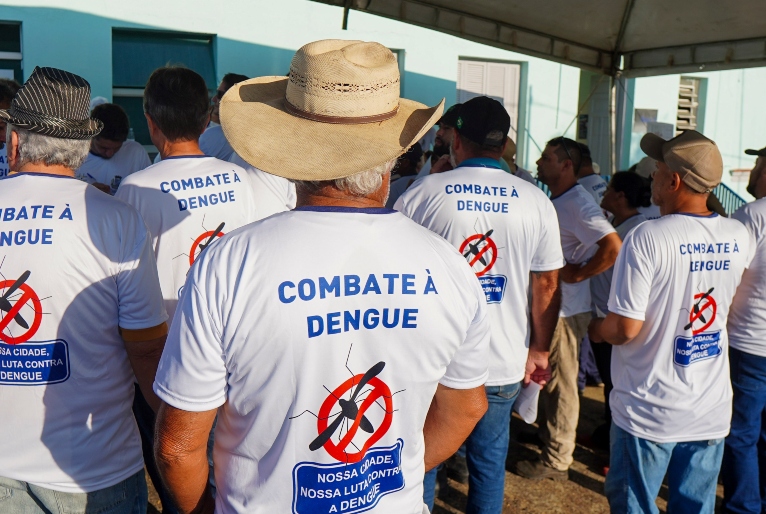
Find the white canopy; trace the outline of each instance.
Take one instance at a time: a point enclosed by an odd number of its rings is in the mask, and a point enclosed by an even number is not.
[[[534,2],[527,0],[314,0],[323,3],[353,9],[432,29],[481,43],[607,74],[629,77],[762,66],[766,65],[766,3],[762,0],[541,0]]]

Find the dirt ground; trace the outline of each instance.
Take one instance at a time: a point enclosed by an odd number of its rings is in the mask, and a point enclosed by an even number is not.
[[[506,477],[504,514],[600,514],[609,512],[608,504],[603,494],[604,476],[604,466],[608,464],[607,453],[597,452],[578,443],[574,456],[575,462],[570,469],[569,482],[544,481],[534,482],[524,479],[511,472],[518,461],[529,459],[539,452],[537,447],[518,443],[517,435],[522,431],[530,432],[535,429],[515,416],[511,424],[511,442],[506,462]],[[602,387],[588,387],[581,399],[581,412],[577,434],[589,434],[602,422],[604,397]],[[468,485],[449,479],[449,489],[437,499],[433,514],[458,514],[464,512]],[[149,514],[162,513],[159,500],[147,475],[149,487]],[[662,514],[666,512],[667,492],[664,485],[656,502]],[[722,487],[718,487],[718,504],[722,497]]]

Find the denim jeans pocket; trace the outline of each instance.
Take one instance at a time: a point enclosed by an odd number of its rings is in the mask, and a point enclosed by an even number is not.
[[[516,384],[504,385],[502,386],[486,387],[486,392],[488,396],[491,395],[496,396],[503,399],[508,400],[514,399],[519,393],[520,389],[520,384]]]
[[[125,511],[124,505],[128,499],[128,483],[132,481],[133,476],[112,486],[99,490],[88,493],[56,493],[57,498],[57,502],[60,506],[62,514],[117,514]]]

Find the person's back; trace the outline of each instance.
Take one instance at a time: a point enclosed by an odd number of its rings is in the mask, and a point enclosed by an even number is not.
[[[4,223],[0,235],[4,300],[14,303],[3,321],[0,348],[0,382],[5,390],[0,404],[5,412],[14,412],[2,424],[15,435],[0,442],[0,468],[3,475],[66,492],[90,492],[118,482],[144,468],[140,442],[131,411],[134,376],[118,328],[136,329],[159,325],[167,319],[160,299],[155,269],[133,269],[139,259],[152,258],[149,236],[136,210],[73,178],[16,174],[3,179],[0,189]],[[144,305],[136,311],[135,303]]]
[[[100,133],[101,121],[88,117],[89,84],[81,77],[54,68],[36,68],[7,110],[0,111],[0,118],[8,122],[8,152],[14,172],[2,180],[0,195],[2,210],[0,236],[1,317],[0,322],[0,406],[7,414],[2,425],[12,435],[0,441],[0,483],[5,492],[0,509],[7,512],[70,512],[74,514],[107,509],[136,514],[147,505],[140,437],[131,412],[136,380],[154,409],[159,403],[150,388],[168,328],[149,233],[135,209],[74,178],[74,171],[85,159],[91,138]]]
[[[531,270],[539,271],[558,270],[563,264],[556,214],[550,201],[540,189],[515,176],[504,172],[489,159],[468,159],[451,171],[426,177],[413,184],[400,199],[395,207],[415,221],[443,237],[459,250],[478,278],[488,302],[493,335],[488,385],[512,384],[524,379],[524,367],[529,339],[529,307],[526,302]]]
[[[486,410],[483,382],[487,375],[488,322],[481,288],[463,258],[446,241],[395,212],[383,207],[395,158],[416,142],[441,114],[441,104],[431,108],[399,97],[398,88],[376,87],[399,82],[399,72],[392,52],[378,43],[333,40],[308,43],[295,54],[289,77],[261,77],[235,86],[237,94],[226,94],[221,105],[222,124],[235,150],[255,167],[295,182],[299,207],[249,225],[227,235],[203,253],[190,272],[154,388],[164,402],[158,413],[156,452],[164,480],[184,511],[199,509],[224,513],[344,512],[394,512],[422,514],[422,475],[454,452]],[[338,117],[338,123],[316,122],[317,94],[326,95],[305,85],[317,83],[358,84],[371,95],[349,100],[341,88],[334,88],[320,115]],[[214,456],[217,491],[214,499],[206,480],[203,440],[217,416]],[[311,135],[302,149],[306,161],[285,159],[278,152]],[[388,123],[354,123],[370,117],[386,117]],[[365,137],[378,141],[375,148],[361,144]],[[425,115],[412,125],[415,111]]]
[[[219,399],[200,400],[224,379],[229,385],[216,430],[215,459],[218,493],[226,501],[225,512],[271,512],[306,511],[379,504],[384,511],[421,513],[422,483],[407,478],[423,474],[423,422],[428,407],[422,400],[432,396],[438,383],[463,387],[484,383],[486,363],[458,357],[485,336],[472,330],[485,315],[480,287],[461,257],[445,241],[389,209],[298,208],[237,230],[211,249],[193,270],[216,269],[181,303],[185,324],[180,327],[182,338],[187,339],[186,323],[200,331],[212,330],[227,318],[240,320],[228,329],[220,345],[199,340],[199,359],[210,360],[202,377],[171,372],[180,355],[168,354],[162,364],[175,380],[172,390],[164,392],[163,381],[156,382],[160,396],[184,390],[189,411],[209,407]],[[451,372],[446,363],[458,359],[461,373]],[[355,423],[355,407],[369,422]],[[234,293],[223,297],[215,293],[220,287]],[[304,254],[309,248],[311,259],[287,259]],[[469,342],[459,347],[467,331]],[[400,258],[406,247],[407,260]],[[239,430],[248,425],[246,436]]]
[[[128,177],[120,185],[116,197],[134,206],[141,214],[152,236],[160,280],[167,311],[172,316],[188,270],[198,256],[205,248],[230,231],[257,219],[257,212],[249,177],[245,171],[234,164],[222,161],[213,157],[192,155],[170,157]]]
[[[151,232],[166,309],[171,319],[187,273],[197,256],[224,234],[257,219],[257,211],[250,180],[245,170],[234,164],[203,155],[196,142],[207,120],[207,92],[202,78],[193,71],[182,68],[160,68],[153,73],[148,82],[144,99],[153,139],[163,155],[162,161],[124,179],[115,196],[137,208]]]

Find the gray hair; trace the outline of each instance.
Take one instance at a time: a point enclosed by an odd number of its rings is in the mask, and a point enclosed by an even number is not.
[[[356,196],[363,197],[372,194],[380,188],[385,174],[390,172],[396,163],[395,159],[372,168],[347,177],[328,181],[301,181],[293,180],[297,191],[306,194],[310,194],[329,184],[342,191],[346,191]]]
[[[27,164],[43,164],[47,166],[63,166],[72,170],[78,169],[87,158],[90,147],[90,140],[68,139],[52,137],[33,132],[8,124],[6,135],[6,145],[11,141],[11,133],[15,132],[18,136],[18,146],[19,160],[17,169]]]

